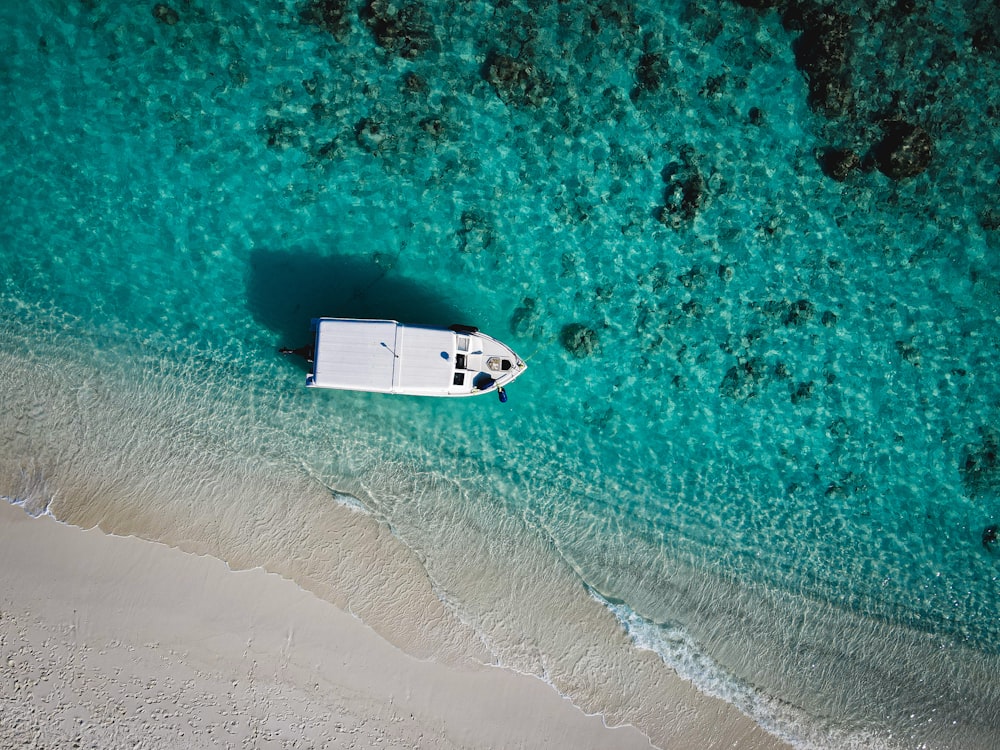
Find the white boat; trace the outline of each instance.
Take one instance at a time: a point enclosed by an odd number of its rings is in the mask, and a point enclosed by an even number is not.
[[[312,353],[312,370],[305,381],[308,387],[428,396],[471,396],[496,390],[501,401],[506,401],[505,387],[526,370],[526,365],[508,346],[472,327],[455,325],[447,329],[397,323],[393,320],[330,318],[323,317],[311,321],[315,335]]]

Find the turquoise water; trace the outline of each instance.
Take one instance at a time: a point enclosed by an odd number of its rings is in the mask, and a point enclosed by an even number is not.
[[[407,37],[376,37],[351,3],[333,33],[303,19],[304,4],[177,3],[171,24],[142,4],[80,2],[2,7],[0,83],[4,101],[0,157],[5,197],[0,208],[5,421],[4,495],[71,521],[83,517],[151,538],[183,540],[227,558],[197,527],[210,517],[235,528],[227,544],[250,566],[272,559],[252,530],[290,498],[223,504],[219,466],[280,482],[305,476],[374,514],[420,559],[438,596],[507,663],[530,652],[559,689],[558,660],[526,630],[559,631],[557,620],[533,621],[530,579],[540,549],[610,610],[638,645],[796,744],[987,747],[1000,727],[999,549],[983,544],[983,529],[1000,521],[997,223],[990,212],[1000,193],[997,46],[969,41],[990,9],[931,6],[902,17],[844,6],[867,23],[855,38],[856,116],[829,120],[809,109],[807,87],[778,14],[719,4],[423,4]],[[444,401],[305,391],[303,369],[276,350],[306,342],[310,317],[323,314],[476,325],[510,343],[531,365],[502,405],[491,399]],[[889,101],[932,133],[935,152],[927,172],[896,183],[875,170],[837,182],[822,174],[816,153],[827,146],[867,149],[880,132],[873,113]],[[513,92],[497,91],[488,72],[500,53],[532,60]],[[574,323],[593,331],[594,349],[575,357],[560,335]],[[499,601],[474,574],[488,568],[512,589]],[[91,477],[92,495],[68,492],[74,475]],[[657,84],[636,88],[642,65],[656,67]],[[137,500],[173,482],[169,500]],[[683,192],[696,183],[701,196],[687,212]]]

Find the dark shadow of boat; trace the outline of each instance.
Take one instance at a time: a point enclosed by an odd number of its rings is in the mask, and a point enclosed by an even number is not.
[[[343,256],[261,249],[252,252],[247,282],[249,309],[255,320],[278,335],[279,345],[295,348],[308,343],[310,336],[310,319],[323,316],[360,318],[396,319],[402,322],[445,327],[465,320],[458,307],[448,301],[446,290],[431,290],[408,280],[392,267],[392,260],[376,256],[369,260]]]

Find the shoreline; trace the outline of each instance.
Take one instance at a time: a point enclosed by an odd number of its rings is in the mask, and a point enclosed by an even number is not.
[[[44,516],[35,518],[7,502],[0,504],[0,571],[3,579],[0,624],[3,638],[0,733],[7,739],[39,737],[49,744],[78,739],[116,743],[185,741],[193,746],[234,746],[250,740],[265,748],[298,739],[316,746],[366,746],[644,748],[656,745],[632,725],[609,729],[600,715],[587,715],[543,680],[502,668],[447,665],[410,656],[388,642],[360,620],[281,577],[259,568],[234,572],[222,561],[131,537],[109,536],[97,529],[83,530]],[[732,723],[731,705],[699,694],[695,707],[690,704],[691,686],[676,678],[680,691],[673,691],[682,707],[696,712],[697,722],[675,727],[674,741],[697,738],[704,746],[777,747],[782,744],[746,719]]]
[[[433,663],[442,675],[489,672],[506,675],[497,686],[454,689],[452,677],[442,678],[470,717],[491,711],[504,691],[548,696],[578,719],[585,711],[596,715],[583,737],[608,724],[634,726],[643,746],[675,747],[787,747],[731,703],[704,694],[665,665],[658,654],[638,648],[612,613],[586,593],[568,565],[546,553],[548,541],[537,532],[516,526],[499,528],[505,543],[484,536],[476,508],[437,497],[432,486],[412,486],[407,478],[384,472],[371,475],[387,484],[366,488],[356,479],[337,482],[338,491],[362,495],[370,490],[385,498],[409,497],[415,490],[423,501],[399,507],[429,513],[427,501],[436,501],[433,525],[405,513],[391,513],[392,527],[374,516],[331,502],[329,485],[278,462],[260,472],[259,459],[229,434],[247,419],[216,393],[178,406],[177,393],[200,393],[161,379],[138,386],[109,365],[105,350],[101,368],[56,332],[49,357],[22,345],[5,372],[14,401],[2,420],[13,439],[0,459],[0,494],[27,504],[34,513],[52,514],[33,525],[14,524],[40,535],[34,547],[0,545],[7,597],[0,605],[8,610],[17,594],[21,621],[33,608],[24,602],[53,601],[37,619],[44,624],[64,623],[78,588],[62,583],[39,601],[30,584],[36,565],[59,568],[50,578],[88,582],[73,565],[97,565],[98,577],[111,576],[121,590],[140,598],[164,584],[176,601],[178,593],[160,572],[140,585],[117,570],[142,565],[117,563],[118,551],[145,544],[183,560],[198,554],[219,567],[218,590],[230,586],[232,605],[250,619],[257,607],[242,575],[279,580],[288,592],[361,619],[363,630],[396,654]],[[183,600],[166,614],[186,617],[185,632],[201,643],[197,608]],[[476,722],[491,727],[484,746],[512,745],[497,717]],[[23,509],[4,504],[0,540],[11,537],[10,518],[29,519]],[[83,599],[78,608],[117,607],[118,594],[105,592],[94,601]],[[198,430],[186,430],[181,440],[171,429],[177,413],[185,413]],[[547,726],[558,724],[548,703],[540,736],[551,736]],[[422,695],[429,678],[413,678],[409,695]],[[278,649],[289,628],[286,622],[269,636]],[[38,369],[57,359],[62,366],[39,380]],[[242,650],[230,659],[230,670],[241,668]],[[266,435],[266,425],[255,424],[246,434]],[[316,649],[315,663],[326,662],[325,647]],[[139,622],[158,621],[156,614],[140,613]],[[226,695],[226,680],[209,680]],[[524,710],[532,714],[538,701],[529,701]],[[172,639],[162,635],[130,642]],[[587,747],[563,738],[565,747]],[[124,436],[116,425],[133,424]],[[120,457],[109,473],[109,456]],[[186,383],[187,371],[172,373]],[[607,737],[596,746],[615,746]]]

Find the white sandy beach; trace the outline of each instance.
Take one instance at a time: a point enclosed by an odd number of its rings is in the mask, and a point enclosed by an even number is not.
[[[82,531],[45,517],[33,519],[18,508],[0,504],[0,746],[135,748],[186,747],[456,747],[645,748],[651,743],[633,727],[607,728],[600,716],[587,716],[540,679],[495,668],[457,668],[407,656],[354,617],[281,578],[258,570],[234,572],[220,561],[132,538],[108,536],[97,530]],[[776,747],[781,745],[726,703],[699,695],[678,678],[664,693],[675,697],[670,735],[653,738],[662,747]]]

